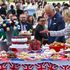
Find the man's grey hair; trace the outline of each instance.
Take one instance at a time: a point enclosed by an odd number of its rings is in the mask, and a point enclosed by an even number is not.
[[[55,12],[55,10],[54,6],[50,4],[45,4],[47,5],[43,8],[47,9],[49,6],[49,9],[54,10]]]

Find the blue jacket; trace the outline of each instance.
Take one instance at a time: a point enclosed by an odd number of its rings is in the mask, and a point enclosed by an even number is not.
[[[56,13],[54,16],[54,17],[48,19],[48,30],[52,31],[56,31],[61,30],[65,28],[65,24],[63,19],[60,13]],[[56,37],[49,36],[48,38],[48,42],[49,44],[55,42],[53,41],[61,42],[65,42],[65,37],[63,36],[54,36]]]

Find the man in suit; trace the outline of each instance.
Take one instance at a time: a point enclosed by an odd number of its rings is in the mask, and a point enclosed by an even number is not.
[[[48,17],[48,30],[50,31],[51,30],[56,31],[61,30],[65,28],[65,24],[63,19],[60,13],[57,13],[52,5],[48,4],[45,6],[45,12]],[[53,41],[61,42],[65,42],[65,37],[63,36],[58,37],[56,36],[54,37],[48,36],[48,44],[55,42]]]

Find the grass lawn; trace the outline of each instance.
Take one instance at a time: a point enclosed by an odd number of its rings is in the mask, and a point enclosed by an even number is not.
[[[10,0],[10,2],[13,2],[15,0]]]

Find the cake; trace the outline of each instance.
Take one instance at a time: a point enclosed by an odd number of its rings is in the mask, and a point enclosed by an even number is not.
[[[12,41],[12,43],[10,47],[10,48],[14,48],[18,49],[18,48],[22,49],[26,48],[25,49],[29,48],[28,41],[28,37],[20,36],[16,36],[14,37],[13,37],[11,41]]]

